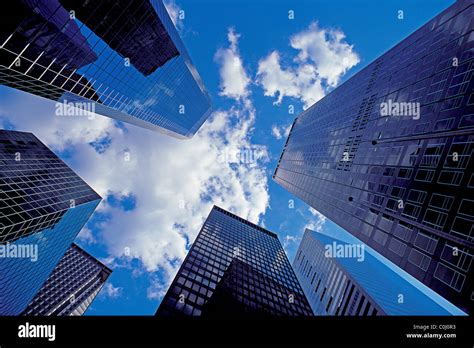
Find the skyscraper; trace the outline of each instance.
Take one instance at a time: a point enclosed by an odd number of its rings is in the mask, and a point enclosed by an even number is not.
[[[364,243],[348,243],[311,230],[306,229],[294,261],[293,266],[314,313],[318,315],[353,316],[390,315],[464,315],[462,311],[440,299],[439,295],[433,294],[429,295],[394,271],[365,248]]]
[[[248,315],[265,316],[275,315],[286,316],[307,316],[313,314],[279,240],[276,234],[254,224],[218,207],[214,206],[173,281],[157,311],[158,316],[171,316],[244,317]]]
[[[101,197],[94,191],[62,161],[32,134],[13,131],[0,130],[0,315],[18,315],[26,308],[51,273],[100,202]]]
[[[377,59],[297,117],[292,127],[274,175],[275,181],[428,286],[467,312],[471,312],[474,298],[472,270],[474,206],[474,182],[472,153],[474,140],[473,47],[473,1],[458,1]]]
[[[72,244],[34,298],[29,304],[22,315],[58,316],[75,315],[81,315],[85,312],[104,285],[112,271],[106,266],[75,244]]]
[[[64,0],[19,0],[2,13],[0,23],[0,83],[56,101],[60,104],[70,105],[126,122],[181,138],[192,137],[210,114],[210,98],[161,0],[143,0],[125,1],[105,0],[100,2]]]

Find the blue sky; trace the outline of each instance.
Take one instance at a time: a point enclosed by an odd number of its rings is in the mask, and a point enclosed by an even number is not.
[[[285,131],[294,119],[304,108],[344,81],[451,4],[454,1],[325,1],[178,0],[167,4],[171,14],[183,9],[185,18],[176,22],[185,45],[211,96],[215,113],[192,140],[182,141],[98,116],[90,120],[67,120],[55,118],[53,102],[0,86],[0,123],[4,127],[33,132],[58,154],[105,199],[77,240],[80,245],[115,269],[107,285],[89,309],[87,315],[153,315],[169,283],[214,203],[262,225],[277,233],[292,261],[306,226],[345,240],[352,240],[346,233],[273,182],[271,178],[285,141]],[[261,157],[254,163],[241,163],[229,159],[235,151],[255,150]],[[124,154],[131,154],[131,160],[124,162]],[[399,9],[403,11],[403,20],[397,18]],[[294,14],[294,19],[288,19],[290,9]],[[289,113],[290,105],[294,107],[294,114]]]

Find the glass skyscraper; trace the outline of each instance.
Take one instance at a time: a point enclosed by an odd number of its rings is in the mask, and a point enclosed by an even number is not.
[[[0,315],[18,315],[26,308],[70,246],[101,200],[100,196],[94,191],[61,160],[32,134],[14,131],[0,130]]]
[[[461,315],[465,314],[454,306],[441,303],[429,295],[425,293],[391,269],[385,263],[373,256],[371,251],[366,250],[361,243],[348,243],[311,230],[306,229],[294,261],[293,266],[315,315],[352,316],[393,315]]]
[[[74,315],[81,315],[85,312],[104,285],[106,281],[112,272],[109,268],[74,243],[71,246],[55,268],[50,276],[23,313],[23,315],[57,316]]]
[[[173,281],[157,311],[158,316],[244,317],[249,315],[260,316],[310,316],[312,312],[288,259],[276,234],[218,207],[214,206]]]
[[[466,312],[471,312],[474,298],[472,269],[474,206],[474,165],[472,157],[474,137],[474,38],[473,29],[474,7],[472,1],[458,1],[377,59],[297,117],[293,124],[274,175],[274,180],[288,190]]]
[[[211,113],[210,98],[161,0],[118,1],[108,0],[97,2],[82,0],[20,0],[11,3],[8,9],[2,12],[0,20],[0,83],[69,105],[73,105],[102,115],[181,138],[192,137]]]

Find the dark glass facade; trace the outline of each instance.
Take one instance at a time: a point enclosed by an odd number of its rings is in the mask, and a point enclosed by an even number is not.
[[[82,315],[87,309],[102,288],[112,271],[106,266],[75,244],[72,244],[34,298],[23,313],[23,315],[55,316],[78,315]]]
[[[192,137],[210,114],[210,98],[161,0],[141,0],[120,2],[108,0],[98,2],[62,0],[22,0],[13,2],[0,16],[0,83],[63,103],[74,104],[93,112],[181,138]]]
[[[0,295],[0,315],[18,315],[24,310],[44,283],[91,215],[101,200],[100,196],[96,193],[62,161],[32,134],[14,131],[0,130]]]
[[[362,253],[355,252],[356,248],[360,248],[362,244],[351,244],[308,229],[304,235],[293,263],[293,267],[313,311],[317,315],[350,316],[397,315],[464,315],[462,311],[441,301],[437,301],[391,269],[383,262],[372,255],[370,251],[361,248]]]
[[[218,207],[214,206],[192,246],[157,311],[157,315],[162,316],[243,317],[250,315],[257,316],[307,316],[313,314],[279,240],[277,235]]]
[[[474,107],[473,78],[474,64],[473,1],[458,1],[301,114],[294,122],[274,175],[275,181],[463,310],[471,313],[474,299],[472,269],[474,206],[474,166],[472,157],[474,137]]]

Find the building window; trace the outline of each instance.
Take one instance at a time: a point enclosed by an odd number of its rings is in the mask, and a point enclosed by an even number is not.
[[[406,244],[403,243],[394,238],[392,238],[389,244],[389,250],[393,251],[393,252],[402,257],[405,253],[406,248]]]
[[[423,203],[427,195],[425,191],[414,190],[410,190],[408,196],[408,200],[417,203]]]
[[[466,272],[468,272],[470,269],[472,261],[472,256],[467,250],[463,250],[447,243],[444,247],[440,257],[441,259]]]
[[[469,217],[474,218],[474,202],[473,200],[463,199],[459,208],[458,213],[461,214],[465,215]]]
[[[411,168],[400,168],[398,173],[398,177],[404,179],[410,179],[413,171]]]
[[[376,230],[374,234],[373,239],[375,241],[379,244],[381,245],[385,245],[388,237],[388,234],[381,231],[380,230]]]
[[[431,182],[433,179],[435,172],[434,170],[422,169],[418,169],[417,174],[416,172],[415,180],[418,181],[427,182]]]
[[[474,225],[473,222],[467,219],[460,216],[457,216],[454,221],[451,229],[451,233],[457,234],[459,236],[464,239],[471,239],[473,234]]]
[[[441,263],[438,263],[437,267],[434,273],[434,277],[438,279],[442,282],[459,292],[460,292],[464,284],[465,276],[451,268]]]
[[[438,230],[442,230],[444,227],[447,219],[447,215],[446,213],[442,213],[431,209],[427,209],[424,216],[423,223],[434,228]]]
[[[416,249],[412,249],[409,255],[408,260],[409,262],[418,267],[424,271],[426,271],[428,268],[431,261],[431,258],[423,254],[417,250]]]
[[[431,199],[429,203],[430,207],[433,207],[438,208],[444,210],[450,210],[454,199],[455,198],[451,196],[447,196],[440,194],[433,193]]]
[[[406,204],[403,212],[402,215],[406,216],[414,220],[417,220],[421,210],[421,207],[417,205],[413,205],[413,204],[408,203]]]
[[[415,240],[414,245],[427,252],[431,254],[433,254],[434,251],[438,242],[438,240],[437,239],[425,234],[418,232],[416,237]]]
[[[440,174],[438,181],[438,183],[449,185],[459,186],[463,176],[463,172],[452,171],[443,170]]]

